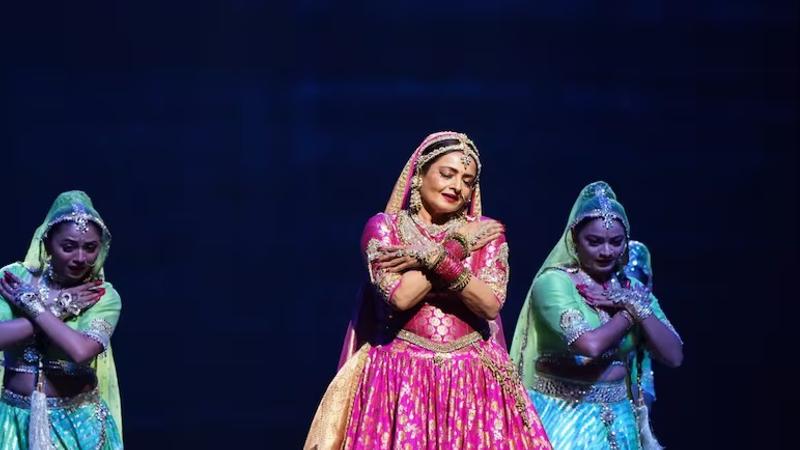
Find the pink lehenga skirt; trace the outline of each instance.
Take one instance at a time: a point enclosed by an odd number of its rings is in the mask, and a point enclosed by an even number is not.
[[[366,345],[342,367],[323,398],[304,448],[389,449],[552,449],[547,436],[506,351],[493,340],[484,340],[475,332],[447,344],[436,343],[404,330],[389,344],[371,347]]]

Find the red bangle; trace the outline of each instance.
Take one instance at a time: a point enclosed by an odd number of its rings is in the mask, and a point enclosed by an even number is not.
[[[448,239],[442,244],[445,250],[445,251],[450,257],[458,261],[465,259],[468,253],[462,243],[454,239]]]
[[[434,268],[433,271],[444,283],[449,285],[457,280],[458,278],[464,270],[464,268],[460,261],[456,261],[455,259],[448,255],[441,260]]]

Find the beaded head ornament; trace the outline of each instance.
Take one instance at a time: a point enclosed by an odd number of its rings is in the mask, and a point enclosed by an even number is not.
[[[611,228],[614,220],[619,220],[625,229],[626,235],[629,238],[629,223],[623,207],[617,202],[615,193],[607,183],[602,181],[597,181],[588,185],[582,190],[580,195],[573,208],[569,227],[573,228],[583,220],[589,218],[601,218],[606,229]]]
[[[477,148],[471,140],[464,134],[451,131],[432,133],[424,139],[411,156],[396,182],[389,201],[385,209],[385,213],[396,213],[404,209],[412,208],[412,197],[415,191],[419,189],[419,181],[422,168],[443,154],[456,151],[463,153],[462,162],[466,167],[471,159],[477,164],[477,170],[476,179],[466,213],[472,216],[480,216],[482,212],[480,190],[478,180],[481,170],[481,164]],[[436,147],[435,144],[444,141],[457,141],[457,143]]]

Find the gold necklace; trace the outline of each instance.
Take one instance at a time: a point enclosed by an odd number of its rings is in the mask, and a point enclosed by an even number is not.
[[[428,224],[420,220],[417,214],[408,213],[412,221],[418,226],[423,229],[431,236],[438,235],[444,232],[450,234],[462,226],[466,221],[460,216],[455,216],[449,219],[448,221],[441,225],[432,223]]]

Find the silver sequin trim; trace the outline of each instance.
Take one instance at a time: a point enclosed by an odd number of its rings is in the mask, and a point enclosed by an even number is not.
[[[555,397],[574,402],[603,403],[614,403],[628,399],[628,393],[626,384],[624,380],[609,382],[587,383],[581,383],[547,376],[537,373],[532,389],[548,396]]]
[[[94,375],[95,371],[91,366],[76,363],[66,360],[52,360],[46,359],[42,361],[42,369],[46,372],[57,372],[69,375]],[[3,367],[9,371],[23,373],[29,373],[34,374],[39,372],[39,365],[25,364],[22,360],[10,358],[6,358],[3,362]]]
[[[89,329],[83,331],[83,334],[101,344],[104,350],[110,345],[110,339],[113,332],[113,326],[105,320],[99,318],[95,318],[90,322]]]
[[[580,336],[586,332],[591,330],[591,328],[580,311],[576,309],[567,309],[562,314],[560,320],[560,326],[564,334],[564,338],[567,344],[570,345],[576,341]]]

